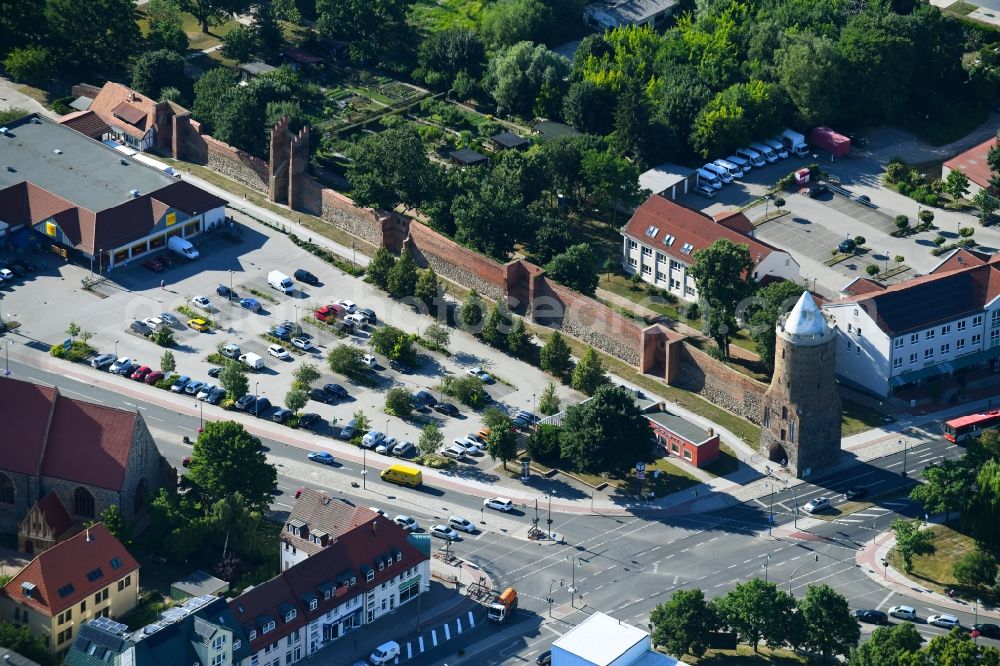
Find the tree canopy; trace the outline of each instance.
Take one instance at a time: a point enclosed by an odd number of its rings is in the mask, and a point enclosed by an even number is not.
[[[250,510],[262,512],[269,508],[277,478],[276,468],[267,461],[263,446],[258,438],[248,433],[241,424],[231,421],[205,422],[204,429],[194,444],[187,479],[198,487],[210,503],[240,493]]]
[[[727,239],[719,239],[707,248],[694,253],[694,265],[688,270],[697,283],[699,299],[707,305],[704,318],[706,333],[714,339],[723,357],[728,358],[728,347],[730,338],[738,329],[735,314],[741,302],[753,293],[756,284],[752,281],[754,263],[747,245],[734,243]]]
[[[647,462],[652,456],[652,433],[648,421],[635,404],[634,394],[626,388],[607,384],[597,388],[591,400],[567,408],[560,435],[561,456],[565,459],[572,462],[576,469],[589,472],[607,472],[623,476],[639,462]]]

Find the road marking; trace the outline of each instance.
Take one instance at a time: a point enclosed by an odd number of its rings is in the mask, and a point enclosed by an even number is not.
[[[165,420],[161,418],[154,416],[150,415],[146,415],[146,419],[154,420],[157,421],[161,422],[165,422]]]
[[[462,625],[461,618],[459,617],[460,618],[456,618],[456,622],[457,632],[459,634],[461,634],[463,630]]]
[[[731,569],[737,567],[735,566],[739,566],[737,564],[733,564],[729,566],[728,565],[727,569]]]
[[[407,645],[407,658],[409,659],[413,657],[412,648],[411,642],[407,642],[406,647]]]
[[[657,546],[651,549],[650,548],[650,552],[654,552],[660,549],[661,547],[662,546]]]
[[[674,579],[673,580],[673,584],[675,587],[678,583],[680,578],[679,575],[675,575]]]
[[[450,625],[446,623],[443,627],[446,641],[451,639],[450,632]]]
[[[605,572],[610,571],[616,567],[618,565],[611,565],[604,570]]]
[[[594,591],[597,591],[605,587],[606,586],[603,585],[596,587]]]
[[[672,553],[664,558],[664,560],[669,559],[675,556],[676,554],[677,553]]]
[[[846,519],[839,519],[833,522],[842,523],[846,523],[853,524],[865,522],[864,520]]]
[[[890,468],[901,466],[903,463],[903,461],[899,461],[895,463],[890,464],[885,467]]]
[[[418,639],[419,649],[420,653],[423,653],[425,649],[423,636],[422,635],[418,637]]]
[[[884,604],[889,600],[894,593],[893,591],[889,591],[879,604],[875,607],[876,610],[881,609]]]
[[[679,552],[683,553],[688,552],[689,548],[690,547],[686,548]]]
[[[468,611],[468,617],[470,628],[474,628],[475,626],[475,620],[472,611]]]
[[[438,645],[437,635],[436,630],[432,630],[431,632],[432,638],[432,642],[435,647]]]
[[[748,563],[752,561],[752,558],[747,558],[749,559],[744,560],[743,564],[744,564]]]
[[[800,558],[802,556],[796,556],[792,558],[791,557],[790,561],[794,561]]]

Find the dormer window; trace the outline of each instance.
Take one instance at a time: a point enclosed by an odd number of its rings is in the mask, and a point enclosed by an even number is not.
[[[650,238],[654,238],[657,236],[659,229],[655,226],[651,226],[646,230],[645,235]]]
[[[296,617],[297,613],[296,609],[293,609],[288,611],[285,615],[285,621],[286,623],[290,622]]]
[[[250,630],[249,634],[248,635],[248,640],[252,641],[256,639],[257,635],[257,631],[255,630]]]
[[[276,623],[272,620],[265,624],[262,630],[262,633],[265,634],[275,629]]]
[[[324,600],[328,600],[331,596],[331,591],[329,590],[325,590],[324,593]]]
[[[384,569],[385,565],[383,561],[381,560],[379,560],[378,565],[378,570],[381,571]]]
[[[350,586],[352,586],[356,585],[357,581],[357,580],[356,576],[353,576],[353,574],[350,580]]]
[[[402,558],[402,553],[400,552],[396,554],[396,560],[397,562],[401,562]]]
[[[318,605],[318,599],[312,599],[309,604],[309,610],[313,611],[317,609]],[[327,599],[329,596],[330,592],[328,590],[325,594]]]
[[[375,574],[374,570],[369,570],[366,576],[366,580],[370,582],[374,580]]]

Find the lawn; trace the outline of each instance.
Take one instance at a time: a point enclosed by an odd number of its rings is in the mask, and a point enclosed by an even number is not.
[[[701,658],[688,655],[683,656],[685,663],[700,666],[763,666],[767,665],[778,666],[796,666],[811,663],[807,658],[785,649],[771,649],[761,644],[759,653],[755,654],[749,645],[739,644],[735,650],[719,649],[710,649]]]
[[[484,0],[417,0],[411,7],[407,21],[419,31],[426,34],[452,28],[478,28],[482,11],[485,4]]]
[[[927,555],[917,555],[913,557],[913,570],[907,575],[939,593],[944,593],[949,587],[958,590],[959,597],[967,599],[981,599],[985,604],[996,605],[998,601],[997,595],[991,591],[966,589],[957,582],[953,574],[953,564],[964,555],[975,550],[976,546],[972,538],[946,525],[933,525],[928,528],[935,536],[934,540],[935,552]],[[904,571],[902,560],[894,548],[889,554],[889,563],[899,571]]]
[[[887,421],[885,416],[875,409],[854,401],[843,399],[842,404],[841,429],[841,437],[846,437],[884,425]]]
[[[221,38],[240,24],[236,20],[231,19],[220,25],[209,24],[209,33],[202,33],[200,23],[193,15],[182,11],[182,27],[189,40],[189,51],[198,51],[215,46],[221,43]],[[144,36],[148,34],[149,28],[149,21],[144,10],[140,7],[136,12],[138,18],[137,22]]]

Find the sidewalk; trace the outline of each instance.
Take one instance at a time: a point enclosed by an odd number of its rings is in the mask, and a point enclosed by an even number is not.
[[[883,567],[882,563],[888,553],[895,544],[895,535],[890,530],[877,535],[873,540],[867,542],[855,555],[856,562],[863,572],[874,582],[898,594],[909,597],[919,603],[929,603],[956,611],[974,612],[975,605],[960,599],[953,599],[945,595],[933,591],[891,566]],[[996,609],[979,606],[977,615],[1000,620],[1000,613]],[[881,569],[883,576],[877,575]]]

